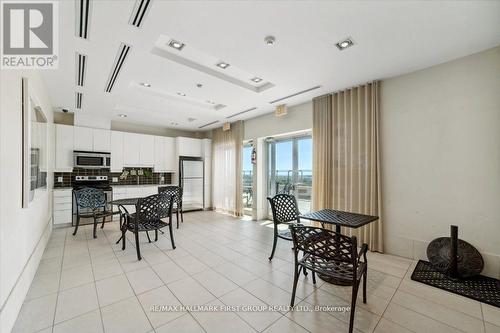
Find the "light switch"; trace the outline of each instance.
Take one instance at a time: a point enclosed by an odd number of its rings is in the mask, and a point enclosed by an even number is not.
[[[63,177],[61,176],[60,175],[57,179],[58,182],[61,183],[63,182]]]
[[[112,177],[112,181],[113,183],[117,183],[118,181],[118,177]]]

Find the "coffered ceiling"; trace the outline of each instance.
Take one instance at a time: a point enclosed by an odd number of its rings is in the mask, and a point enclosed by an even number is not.
[[[191,130],[209,129],[219,126],[224,122],[250,118],[273,111],[277,104],[295,105],[322,94],[376,79],[382,79],[427,67],[500,45],[500,1],[374,1],[370,2],[314,1],[167,1],[155,0],[89,1],[87,38],[80,38],[80,17],[85,17],[86,0],[60,1],[60,46],[59,69],[43,71],[54,106],[76,112],[129,122]],[[341,51],[334,44],[348,37],[352,38],[355,45]],[[265,37],[270,35],[276,38],[274,45],[265,44]],[[181,50],[168,46],[173,41],[185,44]],[[306,92],[273,103],[271,102],[302,91]],[[230,65],[224,69],[216,65],[222,62]],[[118,118],[118,114],[126,114],[127,118]]]

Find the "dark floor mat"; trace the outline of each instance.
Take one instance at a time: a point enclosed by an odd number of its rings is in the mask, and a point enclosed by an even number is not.
[[[412,274],[411,279],[425,284],[451,292],[463,296],[482,302],[498,307],[500,307],[500,280],[480,275],[475,277],[462,280],[453,280],[437,270],[427,261],[419,260]]]

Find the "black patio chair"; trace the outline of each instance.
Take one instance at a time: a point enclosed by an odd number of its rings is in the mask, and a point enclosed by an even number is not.
[[[177,229],[179,228],[179,212],[181,217],[181,221],[183,224],[183,218],[182,201],[183,191],[181,187],[177,186],[161,186],[163,187],[158,187],[158,193],[166,192],[169,195],[174,197],[174,204],[173,211],[176,215]]]
[[[102,223],[101,228],[103,228],[106,218],[113,215],[113,212],[107,210],[106,196],[103,190],[95,188],[84,188],[77,190],[73,190],[73,196],[75,201],[76,213],[75,211],[76,219],[76,223],[73,235],[76,235],[80,222],[80,218],[93,218],[94,222],[93,229],[93,238],[97,238],[96,233],[98,219],[102,218]],[[80,210],[90,210],[90,212],[83,212]]]
[[[165,192],[159,194],[155,194],[144,198],[140,198],[136,206],[136,212],[132,214],[125,213],[125,221],[122,226],[122,250],[125,250],[126,242],[125,234],[127,230],[133,232],[135,236],[137,256],[139,261],[142,259],[140,251],[139,236],[139,232],[155,231],[155,241],[158,241],[158,230],[164,227],[168,226],[171,240],[172,248],[175,249],[175,246],[172,227],[172,209],[174,197]],[[167,223],[161,219],[168,219]],[[147,233],[149,242],[151,241]]]
[[[269,260],[271,261],[274,255],[277,243],[278,238],[280,238],[288,241],[292,241],[291,233],[288,227],[284,230],[279,230],[278,226],[281,224],[300,224],[299,212],[297,203],[296,199],[293,195],[287,194],[279,194],[267,198],[271,206],[273,216],[274,232],[273,245],[271,254]]]
[[[367,264],[366,253],[368,249],[368,244],[363,244],[358,254],[357,249],[357,240],[355,236],[350,237],[322,228],[306,226],[295,226],[290,226],[294,247],[294,281],[291,302],[290,304],[293,308],[297,284],[300,273],[300,268],[312,270],[313,283],[316,284],[316,273],[327,278],[331,278],[340,284],[352,286],[351,308],[349,328],[350,333],[353,331],[354,316],[358,290],[362,277],[363,279],[363,303],[366,303]],[[304,254],[300,260],[298,256],[299,251]]]

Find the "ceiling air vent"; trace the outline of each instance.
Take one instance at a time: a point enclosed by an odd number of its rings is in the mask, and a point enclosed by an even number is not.
[[[77,109],[81,109],[82,107],[82,102],[83,94],[80,92],[76,92],[75,97],[75,108]]]
[[[131,47],[125,43],[121,43],[114,62],[113,65],[112,70],[108,79],[105,90],[106,92],[110,93],[122,68],[122,66],[128,54]]]
[[[90,6],[91,0],[75,0],[76,8],[75,12],[76,14],[76,20],[75,18],[76,26],[76,36],[82,38],[87,39],[88,37],[89,26]]]
[[[152,1],[153,0],[136,0],[136,2],[129,21],[130,24],[137,27],[141,27],[146,13],[149,8]]]
[[[79,86],[83,87],[84,85],[85,72],[86,68],[86,64],[87,56],[79,53],[76,53],[76,85]]]
[[[295,93],[269,102],[271,104],[282,101],[289,98],[293,97],[309,92],[320,88],[322,86],[317,86],[301,91]]]
[[[253,108],[248,109],[237,113],[229,116],[225,118],[227,119],[243,114],[257,109],[257,107],[253,107]]]
[[[198,127],[199,129],[207,127],[214,124],[218,123],[220,121],[215,121],[208,123]]]

